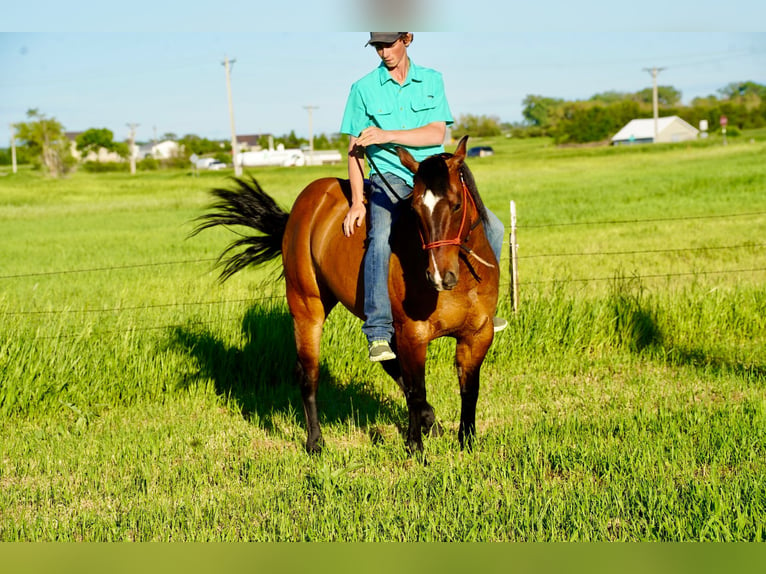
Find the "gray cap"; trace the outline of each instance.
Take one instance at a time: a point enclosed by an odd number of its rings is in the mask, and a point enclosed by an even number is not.
[[[407,33],[408,32],[370,32],[370,38],[365,46],[376,43],[391,43],[395,42],[398,38]]]

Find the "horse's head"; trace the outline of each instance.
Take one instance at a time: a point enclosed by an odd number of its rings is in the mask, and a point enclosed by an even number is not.
[[[469,210],[471,199],[461,176],[461,171],[466,155],[466,142],[469,136],[464,136],[460,141],[454,154],[437,154],[418,163],[404,148],[396,148],[401,163],[414,174],[412,206],[417,216],[423,247],[428,254],[427,279],[437,291],[450,290],[457,285],[459,273],[459,257],[460,247],[470,231],[471,224]]]

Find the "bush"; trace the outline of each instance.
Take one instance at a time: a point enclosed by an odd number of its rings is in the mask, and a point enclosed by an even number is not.
[[[148,171],[153,171],[159,169],[160,165],[157,159],[147,157],[137,162],[137,169]]]
[[[89,161],[82,164],[82,169],[89,173],[125,172],[129,172],[129,163],[125,162],[97,162]]]

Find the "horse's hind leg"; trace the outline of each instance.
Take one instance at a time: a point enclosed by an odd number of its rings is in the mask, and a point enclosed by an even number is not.
[[[305,447],[308,453],[313,454],[321,452],[323,441],[318,415],[317,400],[317,392],[319,380],[319,363],[321,332],[328,310],[318,297],[296,297],[287,296],[294,322],[294,329],[297,357],[296,373],[301,392],[307,431],[307,438]]]

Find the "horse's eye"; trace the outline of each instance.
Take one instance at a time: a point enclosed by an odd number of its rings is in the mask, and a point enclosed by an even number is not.
[[[461,207],[461,203],[458,203],[454,205],[452,210],[454,211],[452,212],[457,212],[459,211]]]

